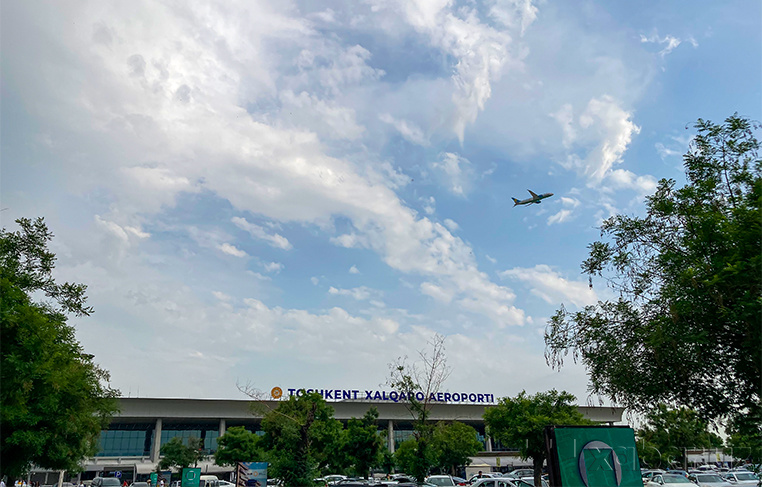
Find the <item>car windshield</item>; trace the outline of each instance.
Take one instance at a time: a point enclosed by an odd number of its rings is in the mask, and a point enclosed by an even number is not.
[[[455,484],[454,483],[450,478],[446,477],[434,477],[427,479],[427,482],[434,485],[439,486],[452,486]]]
[[[103,478],[102,484],[100,484],[104,487],[117,487],[121,486],[121,482],[118,478],[110,477],[106,477],[108,478]]]
[[[720,483],[725,481],[722,478],[717,475],[709,474],[704,474],[702,475],[698,475],[696,476],[698,481],[700,482],[709,483]]]
[[[736,475],[736,479],[740,481],[759,480],[759,479],[756,474],[750,473],[737,473]]]
[[[685,477],[676,475],[665,475],[661,478],[663,478],[664,483],[671,483],[669,484],[678,483],[691,483],[691,481]]]

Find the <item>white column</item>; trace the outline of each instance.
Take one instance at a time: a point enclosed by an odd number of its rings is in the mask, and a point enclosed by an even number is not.
[[[160,454],[161,441],[162,425],[162,418],[157,418],[155,426],[154,433],[153,446],[151,452],[151,461],[155,463],[159,462]]]
[[[492,446],[491,437],[488,435],[485,436],[486,442],[486,451],[488,452],[492,452]]]
[[[225,434],[226,430],[226,421],[223,417],[223,419],[220,419],[219,426],[219,436],[223,436]]]
[[[394,434],[393,421],[389,419],[388,424],[388,447],[390,452],[393,453],[395,452]]]

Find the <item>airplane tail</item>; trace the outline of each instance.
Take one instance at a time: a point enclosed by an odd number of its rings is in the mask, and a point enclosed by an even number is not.
[[[516,199],[518,198],[512,197],[512,199],[514,202],[514,207],[520,203],[520,200]]]

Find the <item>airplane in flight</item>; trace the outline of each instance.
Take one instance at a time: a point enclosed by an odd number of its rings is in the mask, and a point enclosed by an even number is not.
[[[537,204],[541,203],[542,199],[544,199],[553,196],[553,193],[544,193],[539,195],[535,193],[530,190],[528,190],[532,197],[524,200],[519,200],[516,198],[512,198],[514,202],[514,207],[518,205]]]

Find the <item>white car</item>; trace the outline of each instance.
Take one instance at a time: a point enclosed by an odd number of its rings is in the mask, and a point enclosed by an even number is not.
[[[689,479],[696,483],[700,487],[731,487],[731,484],[726,480],[722,478],[719,474],[715,473],[701,473],[690,476]]]
[[[760,478],[756,474],[752,472],[739,470],[736,470],[723,474],[724,478],[729,481],[732,485],[739,486],[755,486],[760,484]]]
[[[457,485],[452,476],[446,475],[433,475],[426,478],[425,482],[435,485],[439,487],[453,487]]]
[[[694,483],[683,475],[665,474],[655,474],[645,485],[645,487],[695,487]]]
[[[516,484],[509,479],[501,478],[493,478],[483,477],[474,481],[471,485],[471,487],[516,487]]]

